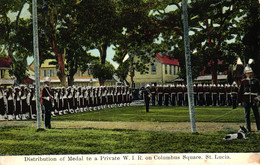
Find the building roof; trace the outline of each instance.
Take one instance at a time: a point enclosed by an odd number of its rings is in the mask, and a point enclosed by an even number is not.
[[[11,58],[9,57],[0,57],[0,68],[11,68]]]
[[[156,53],[156,57],[163,63],[166,64],[175,65],[179,66],[179,62],[178,59],[173,58],[173,57],[166,54],[161,54],[163,55],[157,54]]]

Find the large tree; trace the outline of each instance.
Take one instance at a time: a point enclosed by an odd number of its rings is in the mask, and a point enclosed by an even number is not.
[[[10,72],[10,74],[15,76],[19,84],[28,76],[26,72],[27,70],[27,57],[31,55],[31,50],[29,49],[33,47],[27,42],[22,42],[28,40],[28,37],[32,37],[29,32],[27,27],[31,27],[30,21],[23,18],[21,18],[21,13],[27,0],[15,0],[13,1],[0,1],[0,48],[2,56],[9,56],[11,59],[12,69]]]

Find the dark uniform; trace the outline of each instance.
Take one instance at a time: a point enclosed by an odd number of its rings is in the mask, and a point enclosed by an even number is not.
[[[1,87],[0,90],[0,120],[3,120],[4,118],[5,113],[6,115],[6,107],[5,98],[4,100],[5,96],[5,93],[3,89]]]
[[[14,108],[14,100],[12,88],[8,88],[7,95],[6,94],[7,102],[7,119],[9,120],[13,120]]]
[[[164,105],[167,106],[169,105],[169,101],[170,97],[169,99],[170,91],[170,86],[165,86],[164,89]]]
[[[234,110],[237,106],[237,102],[238,92],[238,87],[236,83],[237,82],[234,82],[231,87],[231,95],[232,103],[232,107]]]
[[[244,106],[245,117],[245,121],[248,131],[251,131],[250,112],[251,107],[252,108],[255,118],[257,129],[259,132],[260,130],[260,122],[258,108],[256,101],[256,98],[259,97],[260,91],[260,87],[259,80],[255,78],[245,78],[247,79],[243,79],[240,86],[238,94],[239,101],[243,102]]]
[[[175,85],[171,85],[170,90],[170,91],[171,105],[174,106],[176,106],[176,95],[177,97],[176,93],[176,89]]]
[[[45,86],[42,88],[41,93],[41,103],[43,104],[45,117],[45,127],[50,129],[51,127],[51,117],[52,103],[53,95],[52,97],[50,86],[49,87],[46,83]]]
[[[158,105],[161,106],[162,106],[163,98],[163,87],[161,85],[157,87],[158,93]]]
[[[143,91],[143,96],[146,108],[146,112],[149,112],[149,107],[150,99],[150,95],[151,93],[148,87],[144,88],[143,87],[142,93]]]

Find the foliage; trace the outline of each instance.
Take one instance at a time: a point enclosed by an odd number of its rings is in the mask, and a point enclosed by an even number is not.
[[[32,47],[32,42],[26,42],[30,36],[32,38],[30,31],[28,31],[32,24],[27,20],[20,18],[21,11],[23,10],[24,4],[27,2],[24,0],[16,0],[12,1],[0,2],[0,34],[1,38],[0,39],[0,51],[1,56],[8,56],[11,58],[12,70],[10,70],[10,75],[14,75],[17,79],[18,82],[22,82],[26,78],[28,77],[27,73],[27,63],[26,58],[32,54],[30,50]],[[15,13],[16,11],[16,16],[14,20],[11,20],[10,15]]]
[[[105,64],[102,64],[101,61],[94,61],[91,66],[91,74],[92,74],[94,78],[98,78],[99,80],[100,85],[104,85],[105,80],[112,79],[113,75],[115,71],[114,66],[107,61],[106,62]]]
[[[237,7],[242,11],[241,13],[243,17],[238,23],[238,26],[240,30],[237,35],[236,40],[241,46],[239,49],[242,52],[239,54],[245,65],[248,61],[251,57],[255,61],[252,65],[253,69],[256,74],[257,77],[260,78],[260,73],[259,69],[260,61],[260,29],[260,5],[258,0],[250,0],[246,2],[241,0],[237,2],[236,3]]]

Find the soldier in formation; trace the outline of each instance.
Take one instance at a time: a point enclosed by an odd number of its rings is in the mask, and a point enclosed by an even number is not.
[[[41,101],[44,106],[43,111],[44,116],[46,125],[44,126],[47,128],[51,128],[51,116],[66,115],[64,114],[78,113],[86,111],[93,111],[108,108],[120,107],[129,106],[133,99],[132,93],[132,89],[127,86],[80,86],[58,87],[51,87],[49,83],[50,79],[47,77],[41,93]],[[36,109],[36,105],[35,86],[30,86],[21,85],[19,86],[5,88],[1,87],[0,90],[0,120],[15,120],[36,119],[37,114]]]
[[[195,106],[231,106],[235,109],[238,104],[238,99],[237,101],[238,93],[238,86],[235,81],[232,85],[226,84],[217,84],[219,85],[211,84],[194,84],[193,88],[194,90],[194,100]],[[188,106],[188,97],[187,86],[182,84],[172,85],[174,84],[171,85],[159,85],[155,87],[153,84],[150,88],[149,86],[149,88],[151,92],[151,105],[168,106]]]

